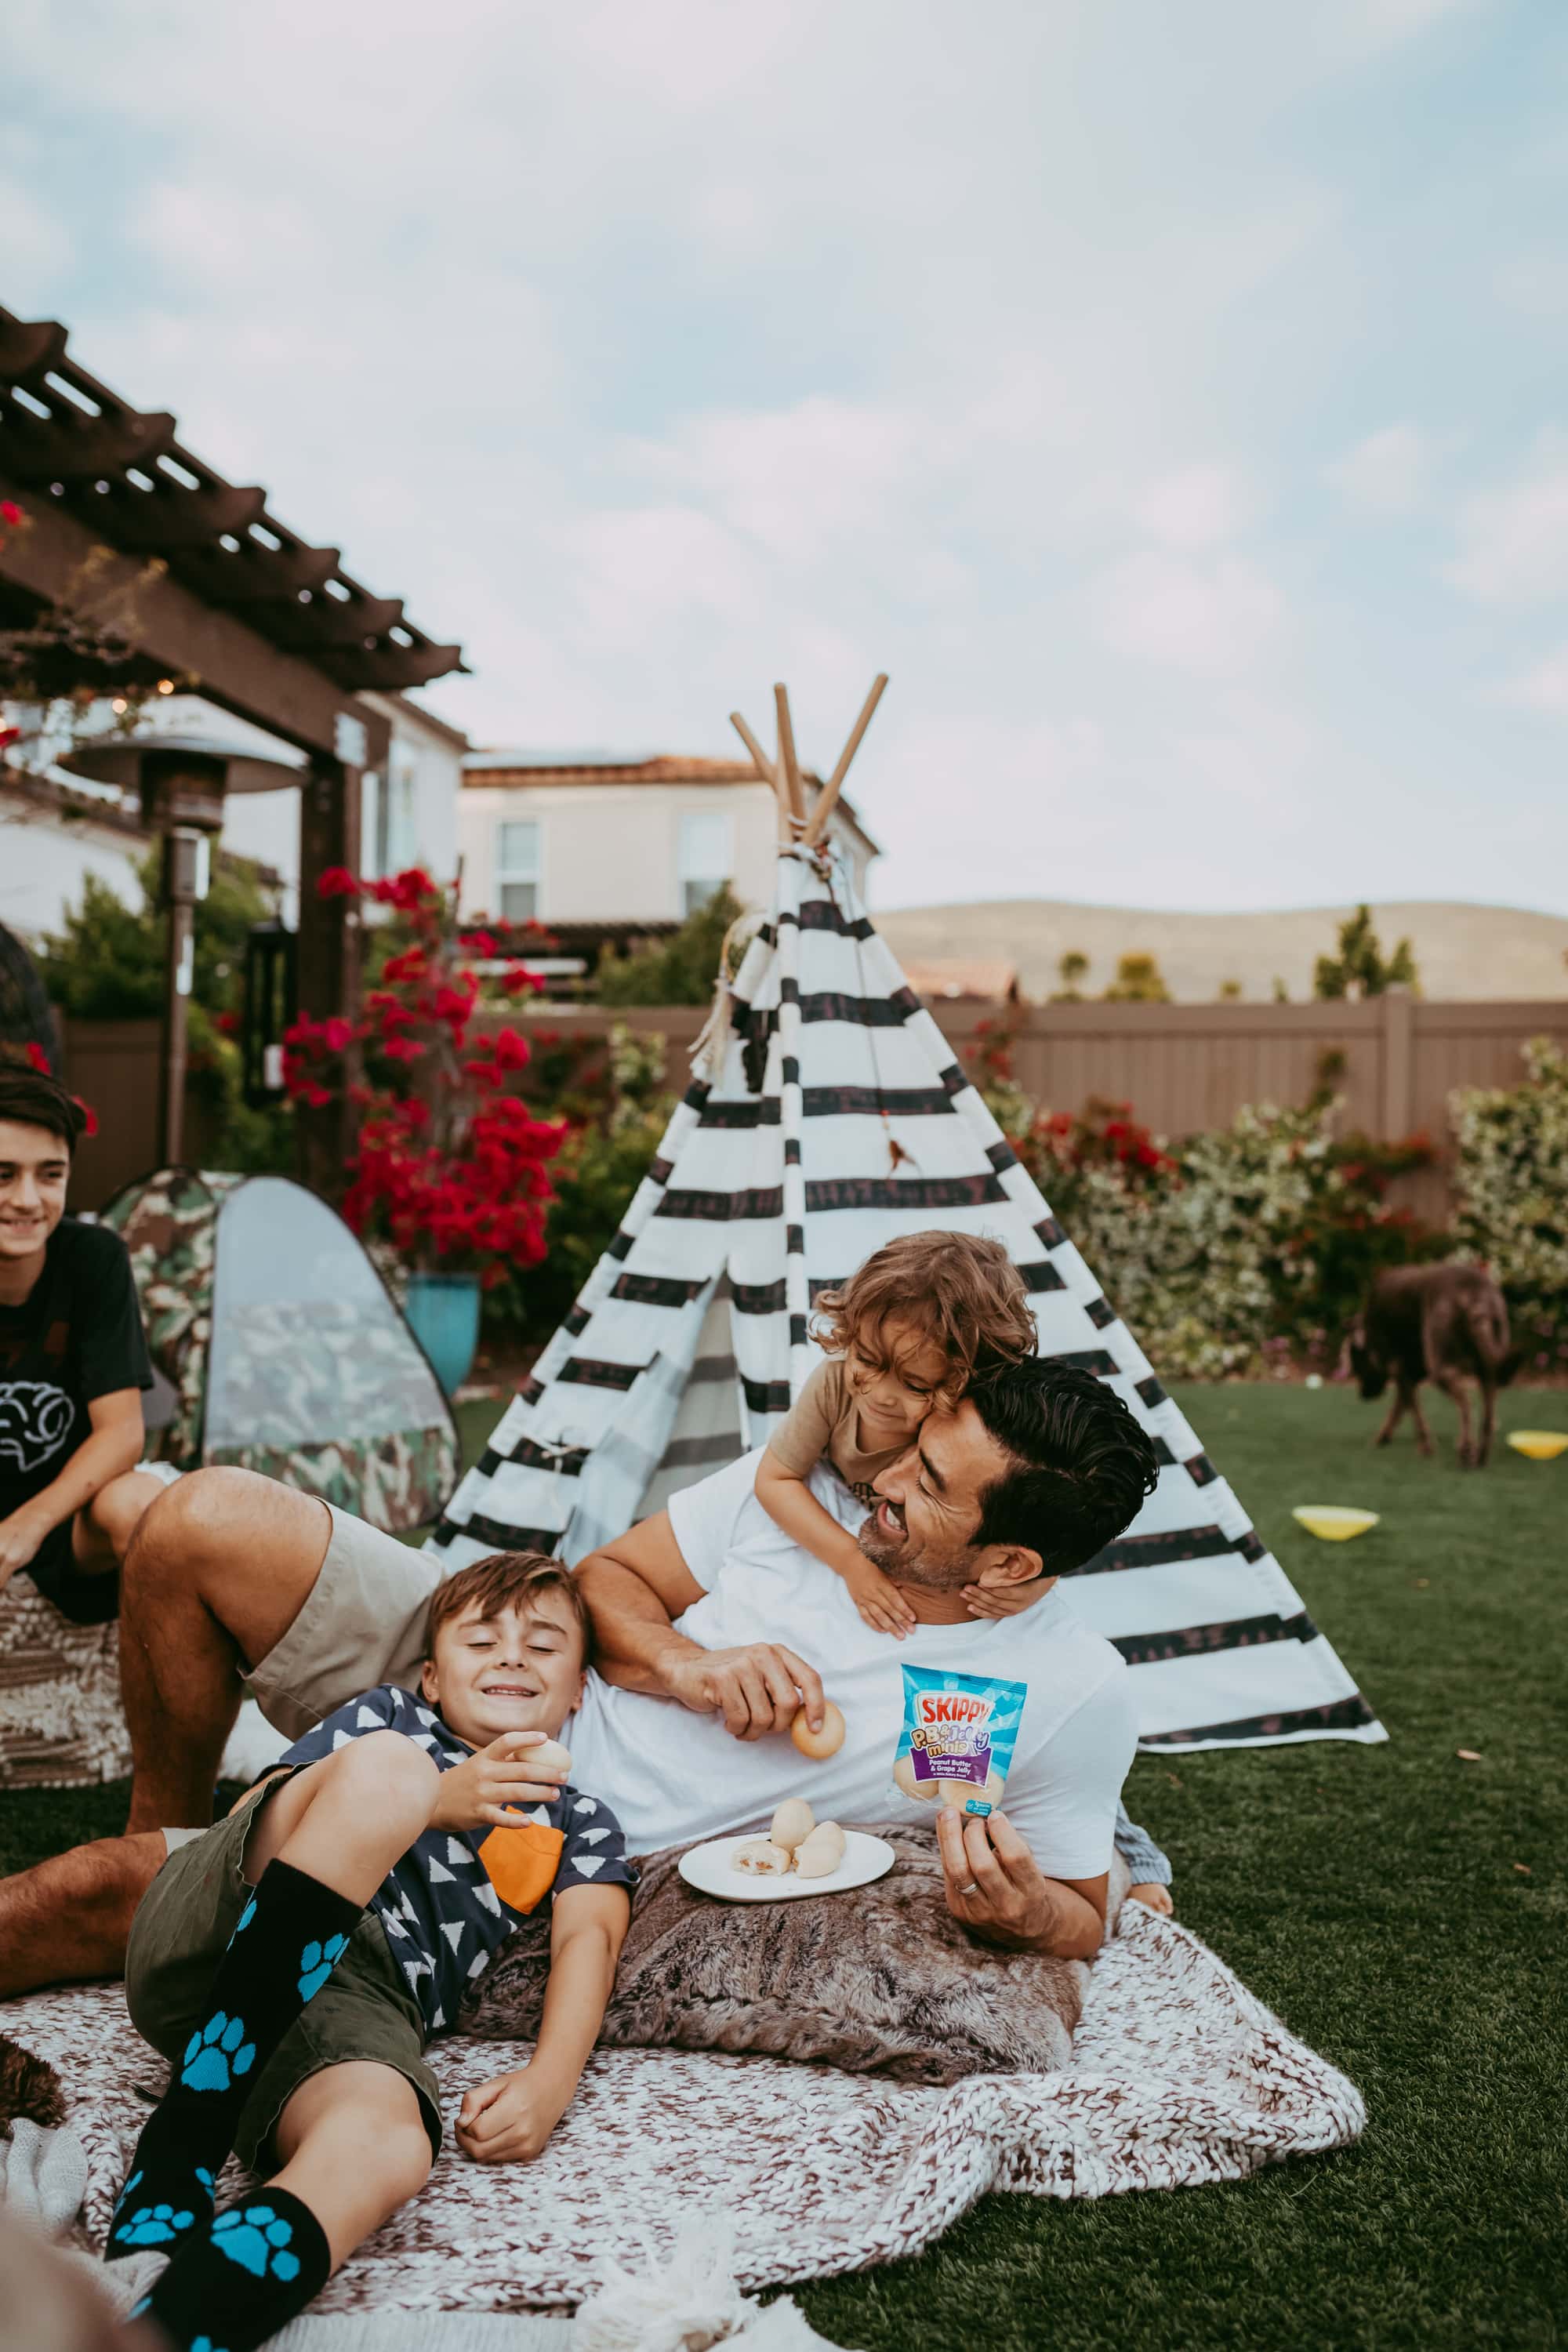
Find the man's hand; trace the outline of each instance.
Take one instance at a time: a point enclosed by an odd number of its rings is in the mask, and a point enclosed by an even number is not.
[[[517,1816],[504,1809],[551,1801],[557,1796],[565,1775],[559,1769],[529,1766],[528,1754],[549,1737],[542,1732],[507,1732],[441,1776],[429,1827],[468,1832],[486,1826],[514,1827]]]
[[[52,1522],[41,1523],[23,1506],[0,1521],[0,1591],[15,1572],[31,1563],[49,1531]]]
[[[1004,1814],[967,1815],[945,1806],[938,1813],[937,1833],[949,1912],[975,1937],[1003,1949],[1057,1953],[1064,1957],[1090,1958],[1100,1946],[1104,1917],[1096,1918],[1089,1899],[1071,1884],[1045,1878],[1025,1842]]]
[[[665,1672],[668,1695],[693,1712],[722,1715],[725,1728],[735,1738],[747,1741],[786,1729],[803,1707],[811,1729],[819,1730],[824,1719],[824,1696],[820,1676],[800,1656],[782,1644],[759,1643],[721,1650],[692,1650],[670,1659]]]
[[[1046,1884],[1025,1842],[1002,1814],[966,1815],[946,1805],[938,1811],[937,1833],[950,1913],[981,1939],[1012,1950],[1039,1946],[1053,1915]]]
[[[570,2101],[572,2089],[562,2090],[538,2064],[500,2076],[465,2093],[456,2124],[456,2136],[465,2154],[472,2160],[486,2163],[533,2160],[540,2155]]]

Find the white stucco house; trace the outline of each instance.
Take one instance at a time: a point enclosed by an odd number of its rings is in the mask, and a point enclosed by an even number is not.
[[[471,751],[464,760],[458,823],[464,912],[507,923],[537,920],[552,929],[655,929],[678,924],[728,881],[743,903],[765,906],[771,898],[777,830],[775,797],[748,763],[681,755],[546,754],[506,750]],[[879,847],[841,797],[829,826],[864,896],[867,870]],[[815,800],[820,780],[805,778],[808,803]]]
[[[0,769],[0,921],[26,939],[58,929],[64,909],[80,898],[84,875],[96,872],[131,903],[138,901],[136,866],[152,845],[134,798],[64,775],[47,762],[47,746],[23,741],[12,755],[27,766]],[[458,815],[467,735],[403,695],[365,692],[357,699],[389,720],[392,737],[386,772],[364,777],[362,871],[370,879],[421,864],[439,880],[450,880],[458,872]],[[231,795],[226,803],[221,846],[267,867],[279,882],[283,919],[297,920],[300,805],[298,790],[285,785],[277,791]],[[148,704],[138,724],[138,734],[193,734],[303,769],[301,754],[195,696],[174,695]]]

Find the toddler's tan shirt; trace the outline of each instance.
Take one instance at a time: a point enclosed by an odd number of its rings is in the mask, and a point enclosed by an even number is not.
[[[909,1439],[868,1452],[858,1444],[858,1404],[848,1384],[844,1359],[830,1359],[817,1368],[769,1444],[774,1455],[792,1475],[804,1479],[825,1454],[850,1490],[865,1502],[873,1500],[873,1481],[909,1448]]]

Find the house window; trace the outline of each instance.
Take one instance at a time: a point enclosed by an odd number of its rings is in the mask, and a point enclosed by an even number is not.
[[[405,746],[393,744],[388,771],[374,798],[374,826],[368,866],[375,877],[392,876],[416,864],[418,856],[416,761]]]
[[[506,820],[498,824],[496,868],[499,915],[504,921],[521,922],[536,919],[539,914],[542,827],[537,820]]]
[[[687,811],[680,815],[678,859],[678,881],[681,915],[689,916],[711,899],[734,876],[733,817],[726,811]]]

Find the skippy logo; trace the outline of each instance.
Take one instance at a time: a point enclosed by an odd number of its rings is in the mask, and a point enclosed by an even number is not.
[[[53,1382],[15,1381],[0,1382],[0,1463],[26,1475],[47,1461],[63,1446],[76,1419],[74,1402]]]
[[[995,1699],[992,1692],[958,1692],[937,1690],[911,1693],[912,1718],[909,1738],[916,1779],[961,1777],[983,1783],[989,1769],[991,1751],[989,1731]]]
[[[1027,1688],[1026,1684],[903,1666],[904,1718],[892,1776],[900,1793],[924,1801],[960,1805],[965,1811],[986,1815],[1000,1800],[1015,1748]]]

